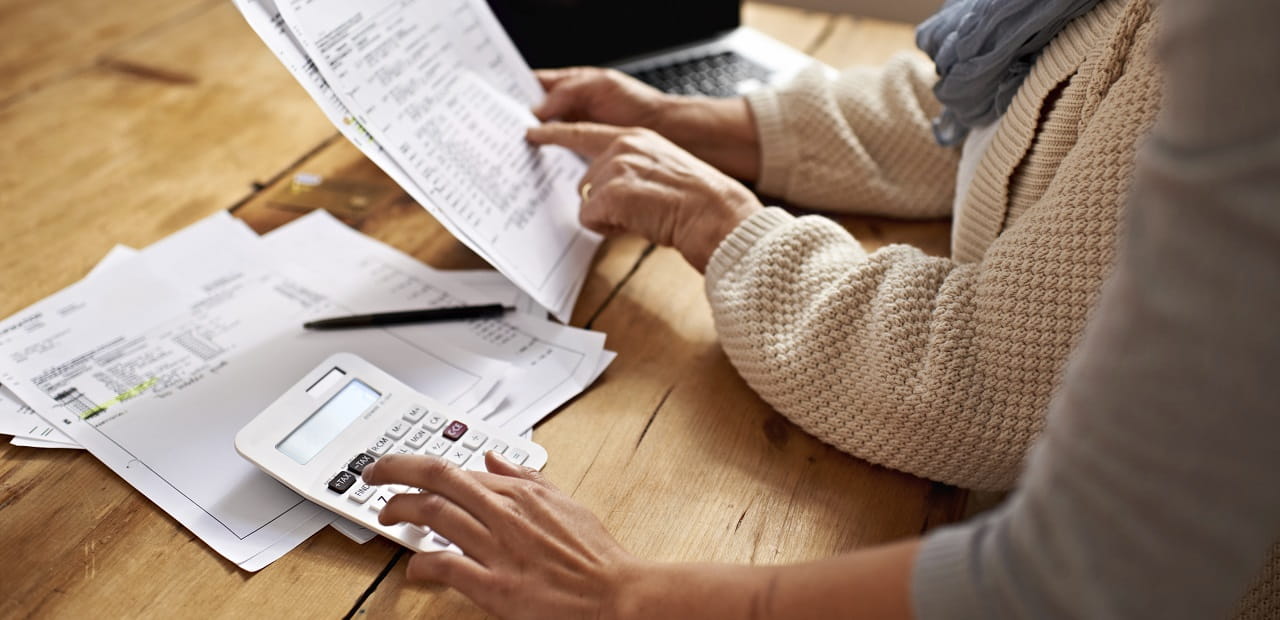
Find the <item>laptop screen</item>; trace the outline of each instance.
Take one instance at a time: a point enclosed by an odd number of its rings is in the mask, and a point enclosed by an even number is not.
[[[652,51],[698,41],[738,27],[740,20],[740,0],[488,0],[491,7],[529,64],[535,68],[605,64]]]

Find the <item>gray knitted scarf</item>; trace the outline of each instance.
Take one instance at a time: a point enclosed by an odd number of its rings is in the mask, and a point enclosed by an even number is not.
[[[922,23],[916,31],[917,45],[934,60],[940,78],[934,87],[934,93],[944,106],[941,116],[933,122],[935,136],[940,145],[959,145],[970,129],[991,124],[1006,111],[1016,91],[1025,79],[1041,51],[1070,21],[1092,9],[1099,0],[947,0],[939,12]]]

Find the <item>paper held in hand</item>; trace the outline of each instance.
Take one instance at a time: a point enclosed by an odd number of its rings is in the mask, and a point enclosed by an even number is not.
[[[600,238],[579,224],[577,183],[587,167],[576,155],[559,148],[537,148],[524,141],[525,130],[538,122],[529,110],[544,96],[540,85],[488,7],[482,0],[377,0],[356,3],[343,0],[233,0],[251,26],[313,98],[339,130],[455,236],[562,321],[568,321]]]

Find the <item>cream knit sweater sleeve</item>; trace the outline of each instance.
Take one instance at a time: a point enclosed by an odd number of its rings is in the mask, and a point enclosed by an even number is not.
[[[1123,29],[1130,33],[1113,42],[1079,79],[1089,84],[1078,135],[1039,199],[1005,227],[975,262],[931,257],[913,247],[893,245],[868,254],[842,227],[821,216],[794,217],[779,208],[765,209],[744,222],[722,242],[707,267],[706,287],[722,346],[742,377],[770,404],[809,433],[855,456],[917,475],[970,488],[1003,489],[1013,485],[1029,446],[1042,430],[1048,403],[1113,260],[1115,235],[1134,164],[1135,151],[1158,107],[1160,82],[1148,56],[1151,27],[1132,18]],[[795,96],[798,110],[782,110],[795,126],[828,123],[832,111],[807,108],[804,99],[827,97],[816,84],[809,96]],[[836,163],[858,145],[804,145],[815,163],[826,156],[834,162],[825,177],[838,184]],[[818,172],[806,172],[793,178],[820,179]]]
[[[760,192],[806,207],[908,218],[941,217],[950,213],[959,157],[958,149],[939,147],[933,138],[930,122],[942,109],[930,90],[937,78],[932,62],[918,54],[901,54],[881,67],[853,67],[833,81],[817,66],[801,73],[791,84],[780,90],[763,89],[748,96],[765,156],[758,185]]]
[[[742,377],[770,404],[809,433],[857,457],[928,478],[972,488],[1007,488],[1016,477],[1024,452],[1042,426],[1036,391],[1048,393],[1042,372],[1023,373],[1017,352],[1033,342],[999,342],[1004,326],[1025,322],[1009,315],[1035,309],[1031,298],[998,294],[990,281],[982,296],[989,321],[977,320],[983,265],[960,266],[907,246],[894,245],[868,255],[841,226],[818,216],[795,218],[778,208],[770,208],[745,221],[720,246],[707,269],[707,289],[722,346]],[[994,387],[977,376],[980,371],[1004,378]],[[1011,405],[1014,411],[997,413],[994,405]],[[1065,358],[1066,350],[1045,352]]]

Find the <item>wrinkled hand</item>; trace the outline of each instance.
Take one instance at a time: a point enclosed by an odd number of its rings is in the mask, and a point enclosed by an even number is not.
[[[592,161],[582,181],[582,189],[589,189],[580,211],[580,219],[584,226],[605,234],[636,233],[655,243],[675,247],[698,271],[703,271],[720,242],[744,220],[763,207],[753,193],[743,185],[654,132],[644,129],[615,127],[590,123],[550,123],[529,130],[527,136],[532,143],[567,147]]]
[[[547,94],[544,102],[533,113],[544,122],[554,119],[571,122],[589,122],[622,127],[640,127],[652,130],[732,177],[754,182],[759,178],[761,153],[754,117],[744,98],[725,99],[668,95],[616,70],[588,67],[535,71]]]
[[[535,74],[547,92],[544,102],[533,113],[544,122],[553,119],[568,121],[586,121],[619,126],[656,128],[672,99],[660,91],[616,70],[590,67],[573,68],[535,71]]]
[[[466,556],[448,552],[417,553],[409,562],[407,573],[409,580],[440,583],[456,589],[489,612],[504,618],[607,618],[627,575],[639,563],[621,548],[592,513],[547,482],[539,473],[513,464],[492,452],[486,455],[487,472],[466,472],[435,457],[387,455],[363,471],[363,480],[374,485],[401,484],[423,489],[422,493],[398,494],[388,501],[378,517],[382,524],[411,523],[428,526],[465,549]]]

